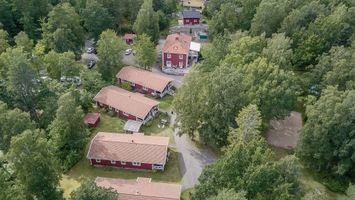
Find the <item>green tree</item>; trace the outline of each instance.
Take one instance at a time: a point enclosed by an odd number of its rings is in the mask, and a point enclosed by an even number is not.
[[[5,52],[5,51],[10,45],[8,43],[8,33],[4,30],[0,29],[0,54],[4,52]]]
[[[157,58],[157,54],[156,49],[154,44],[150,39],[150,37],[145,34],[141,34],[143,35],[139,35],[137,40],[135,41],[134,48],[135,49],[137,53],[135,57],[137,63],[145,69],[150,69],[156,62]]]
[[[83,88],[92,94],[94,94],[93,95],[98,93],[104,85],[101,74],[95,70],[83,69],[80,73],[80,77],[82,82]]]
[[[238,19],[236,11],[235,13],[235,8],[230,4],[223,4],[220,11],[213,16],[209,24],[209,36],[213,38],[218,35],[222,35],[227,34],[236,30],[238,23]]]
[[[44,133],[38,130],[33,131],[27,130],[21,134],[12,138],[10,150],[7,155],[7,157],[11,164],[17,179],[24,189],[24,193],[28,199],[36,199],[41,200],[54,199],[62,199],[62,193],[58,189],[60,174],[57,168],[58,164],[54,158],[49,145],[45,137]]]
[[[109,189],[101,188],[103,187],[98,187],[94,181],[90,180],[82,184],[78,189],[71,193],[71,199],[74,200],[117,200],[117,193],[116,193]]]
[[[141,7],[139,11],[135,23],[134,21],[133,29],[136,33],[140,35],[144,33],[148,35],[155,43],[157,43],[159,39],[159,19],[158,14],[154,11],[152,3],[152,0],[144,0],[144,2]]]
[[[210,197],[206,200],[246,200],[248,199],[244,196],[246,195],[245,192],[240,192],[236,193],[233,189],[227,190],[228,189],[224,189],[220,191],[219,191],[217,195],[212,197]]]
[[[69,92],[64,94],[59,98],[58,103],[58,108],[56,113],[56,117],[49,127],[50,142],[54,148],[54,155],[61,161],[63,170],[67,170],[71,168],[76,162],[80,160],[87,140],[88,133],[88,129],[83,121],[84,114],[81,108],[78,104],[73,93]]]
[[[50,51],[49,53],[45,55],[43,59],[44,63],[44,64],[47,68],[48,73],[51,78],[58,80],[63,76],[70,76],[68,77],[78,76],[81,68],[84,68],[75,60],[75,56],[73,52],[70,52],[58,53],[54,51]]]
[[[11,36],[15,35],[19,30],[19,28],[16,24],[15,12],[14,12],[12,8],[13,8],[12,2],[8,0],[0,0],[0,29],[2,28],[8,32]]]
[[[111,81],[117,71],[116,70],[120,71],[119,70],[122,66],[121,59],[122,61],[122,54],[126,46],[122,40],[118,37],[117,36],[115,32],[111,30],[105,30],[100,36],[100,38],[97,43],[97,48],[99,60],[98,65],[98,70],[101,74],[103,79],[106,81]]]
[[[29,114],[21,111],[22,110],[16,109],[10,110],[5,103],[4,103],[0,101],[0,139],[1,137],[0,144],[0,148],[2,151],[7,152],[10,146],[11,139],[12,137],[17,135],[28,129],[34,129],[34,123],[32,122]]]
[[[82,27],[80,23],[80,17],[75,11],[73,7],[68,3],[62,3],[57,5],[49,12],[47,20],[42,22],[42,36],[47,45],[49,49],[60,53],[69,51],[73,51],[77,55],[79,55],[84,41],[84,32]]]
[[[98,38],[102,31],[112,27],[113,22],[113,18],[106,8],[99,2],[96,0],[87,0],[85,9],[82,10],[81,16],[84,23],[83,25],[84,27],[88,32],[90,36],[96,39]]]
[[[346,196],[345,197],[341,197],[340,200],[351,200],[355,198],[355,185],[350,184],[346,192]]]
[[[277,33],[279,34],[274,34],[273,33],[272,38],[268,39],[267,44],[267,46],[263,49],[262,54],[265,57],[271,62],[275,64],[284,69],[290,69],[292,65],[291,66],[291,61],[293,54],[291,47],[292,43],[292,39],[291,41],[290,38],[286,37],[284,33]]]
[[[25,32],[22,31],[20,32],[14,37],[16,45],[16,47],[23,47],[23,50],[26,52],[31,52],[34,46],[33,40],[31,40]]]
[[[19,184],[14,181],[12,175],[11,177],[11,173],[2,166],[0,166],[0,187],[2,190],[2,192],[0,194],[0,199],[4,200],[8,199],[17,200],[21,200],[26,199],[26,196],[24,195],[23,188]]]
[[[352,146],[355,137],[354,133],[355,127],[354,121],[355,113],[355,90],[339,91],[333,87],[329,87],[323,91],[321,97],[312,105],[307,106],[306,112],[307,120],[302,128],[296,152],[298,157],[303,161],[306,167],[316,170],[329,176],[354,178],[354,161],[352,158],[354,150]]]

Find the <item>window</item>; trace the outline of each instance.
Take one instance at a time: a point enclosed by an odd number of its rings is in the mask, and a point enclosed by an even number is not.
[[[143,88],[142,89],[146,91],[148,90],[148,88],[143,86]]]
[[[182,68],[183,66],[183,62],[179,62],[179,67]]]
[[[115,160],[111,160],[111,164],[116,164],[116,161]]]
[[[132,162],[132,165],[135,166],[141,166],[141,163],[139,162]]]
[[[171,54],[169,52],[167,55],[168,60],[169,59],[171,58]]]
[[[123,112],[122,112],[124,116],[129,116],[129,113]]]
[[[96,159],[96,163],[100,163],[101,161],[101,159]]]
[[[183,59],[183,55],[179,55],[179,59],[182,60]]]
[[[198,22],[198,20],[196,19],[194,19],[194,22]]]
[[[126,162],[125,161],[121,161],[121,165],[126,165]]]
[[[167,61],[166,64],[168,67],[171,67],[171,61]]]
[[[189,19],[186,19],[186,22],[189,23]]]

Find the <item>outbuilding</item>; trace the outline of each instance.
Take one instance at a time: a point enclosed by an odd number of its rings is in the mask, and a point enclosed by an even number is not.
[[[200,20],[201,16],[200,12],[196,10],[184,10],[182,13],[183,20],[183,24],[186,25],[195,25],[200,24]]]
[[[85,117],[84,119],[84,123],[88,125],[88,126],[92,128],[96,128],[100,121],[100,114],[98,113],[88,113]]]
[[[127,32],[124,36],[124,38],[125,42],[129,45],[133,43],[136,37],[136,34],[128,33]]]

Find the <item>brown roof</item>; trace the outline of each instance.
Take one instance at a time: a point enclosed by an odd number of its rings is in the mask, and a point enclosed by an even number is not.
[[[159,105],[159,102],[145,97],[139,93],[133,93],[117,87],[115,86],[108,86],[101,89],[99,93],[94,97],[94,100],[112,107],[119,110],[130,114],[140,118],[144,119],[154,106]]]
[[[145,136],[142,134],[124,134],[114,133],[100,132],[92,139],[90,146],[87,156],[88,159],[95,159],[110,160],[132,162],[137,162],[153,164],[160,164],[164,165],[166,162],[167,152],[169,141],[169,137],[149,136]]]
[[[175,34],[170,34],[166,39],[163,49],[164,54],[165,53],[180,54],[188,54],[190,49],[190,44],[192,40],[192,37],[183,33],[173,33]]]
[[[84,121],[86,124],[95,124],[100,117],[100,114],[98,113],[89,113],[85,116]]]
[[[127,66],[123,68],[122,68],[118,74],[116,76],[117,78],[141,85],[148,88],[152,89],[156,91],[163,92],[163,91],[168,84],[174,80],[156,73],[141,69],[131,66]]]
[[[135,180],[116,179],[108,178],[97,177],[95,181],[98,186],[106,188],[111,188],[117,192],[119,200],[179,200],[181,192],[181,185],[177,184],[166,183],[152,182],[150,178],[143,178],[139,177]]]
[[[136,38],[136,34],[128,34],[128,33],[124,35],[124,39],[127,40],[127,39],[132,40]]]

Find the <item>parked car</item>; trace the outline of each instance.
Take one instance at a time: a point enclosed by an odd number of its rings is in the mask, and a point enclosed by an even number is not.
[[[87,53],[90,54],[96,54],[97,53],[95,48],[94,47],[90,47],[87,49]]]
[[[95,60],[90,60],[88,64],[87,63],[88,69],[91,69],[95,66],[96,62]]]
[[[132,49],[128,49],[125,51],[125,55],[130,55],[132,53]]]

